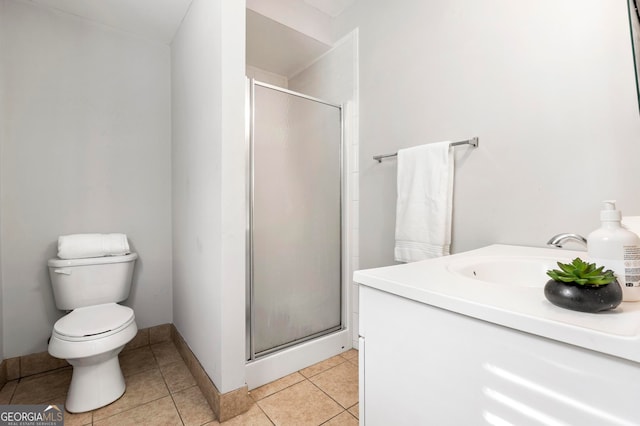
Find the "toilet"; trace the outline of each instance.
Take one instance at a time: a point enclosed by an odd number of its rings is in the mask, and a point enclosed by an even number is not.
[[[69,312],[55,323],[47,351],[54,357],[66,360],[74,368],[65,406],[70,413],[86,412],[106,405],[118,399],[125,392],[125,381],[119,364],[118,355],[125,345],[134,338],[137,332],[134,312],[131,308],[117,304],[128,299],[135,261],[138,257],[135,252],[126,255],[64,260],[51,258],[47,263],[57,309]]]

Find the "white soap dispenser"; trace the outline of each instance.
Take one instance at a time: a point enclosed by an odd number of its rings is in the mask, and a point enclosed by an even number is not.
[[[615,200],[603,201],[603,208],[600,213],[601,227],[588,235],[587,242],[588,252],[591,262],[595,262],[598,266],[602,266],[613,271],[623,291],[623,301],[640,301],[640,236],[626,229],[621,226],[621,212],[615,208]]]

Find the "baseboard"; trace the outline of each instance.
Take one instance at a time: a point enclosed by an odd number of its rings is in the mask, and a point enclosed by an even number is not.
[[[209,377],[176,328],[172,324],[171,329],[171,338],[191,373],[194,377],[198,386],[212,409],[219,422],[223,422],[247,411],[254,402],[249,395],[247,385],[233,391],[222,394],[216,387]]]
[[[245,412],[251,407],[253,401],[249,395],[247,386],[222,394],[218,390],[173,324],[164,324],[139,330],[135,337],[124,347],[123,352],[171,340],[175,345],[217,418],[221,422],[225,421]],[[47,352],[42,352],[1,360],[0,365],[0,389],[9,381],[65,367],[69,365],[66,361],[53,357]]]
[[[0,389],[2,389],[7,382],[7,369],[5,360],[0,361]]]
[[[3,362],[5,365],[4,369],[7,381],[14,380],[46,372],[69,366],[66,360],[55,358],[51,356],[48,352],[41,352],[5,359]]]
[[[0,364],[0,388],[8,381],[14,380],[62,368],[69,366],[66,360],[60,359],[53,357],[47,352],[41,352],[5,359]],[[171,341],[171,324],[164,324],[143,329],[139,329],[135,337],[126,345],[123,351],[126,351],[149,345],[166,341]]]

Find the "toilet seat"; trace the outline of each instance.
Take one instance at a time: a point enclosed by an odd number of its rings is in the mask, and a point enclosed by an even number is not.
[[[125,392],[126,384],[119,363],[118,355],[123,349],[136,335],[138,330],[132,309],[112,303],[76,309],[56,322],[48,347],[49,354],[57,358],[64,359],[74,368],[65,404],[65,408],[70,412],[85,412],[104,406],[118,399]]]
[[[54,335],[61,340],[77,342],[99,339],[118,333],[129,326],[135,319],[134,312],[131,308],[113,303],[109,303],[99,305],[84,307],[76,309],[58,320],[54,326]]]

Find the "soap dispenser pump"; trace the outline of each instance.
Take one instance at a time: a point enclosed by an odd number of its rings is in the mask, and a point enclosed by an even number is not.
[[[587,248],[590,259],[598,265],[613,270],[623,291],[623,301],[640,301],[640,236],[622,227],[621,222],[621,212],[616,209],[614,200],[603,201],[603,206],[600,213],[601,227],[588,235],[587,242]]]

